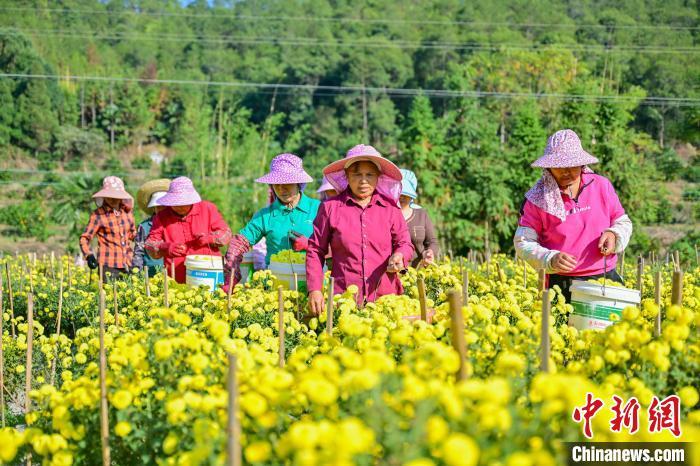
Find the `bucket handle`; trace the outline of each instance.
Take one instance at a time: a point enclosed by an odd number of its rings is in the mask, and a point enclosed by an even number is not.
[[[602,290],[602,293],[604,297],[606,296],[606,292],[607,272],[607,255],[604,255],[604,278]],[[607,252],[607,248],[604,248],[603,251],[604,253]]]

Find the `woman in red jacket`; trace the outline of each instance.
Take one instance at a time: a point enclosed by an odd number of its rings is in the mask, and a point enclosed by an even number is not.
[[[171,274],[172,263],[175,264],[175,278],[178,283],[185,283],[186,276],[185,259],[187,255],[208,255],[221,256],[219,249],[229,243],[231,236],[231,231],[214,204],[207,201],[202,201],[189,178],[180,177],[173,180],[166,195],[159,199],[157,204],[168,207],[155,215],[150,233],[146,242],[146,249],[153,258],[163,258],[166,270]]]

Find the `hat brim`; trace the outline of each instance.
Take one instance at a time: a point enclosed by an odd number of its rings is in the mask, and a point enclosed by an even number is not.
[[[402,175],[399,168],[394,163],[383,157],[372,155],[359,155],[352,157],[347,157],[336,161],[330,164],[323,169],[323,174],[328,175],[335,172],[343,171],[350,166],[355,163],[363,161],[369,161],[377,165],[381,173],[395,180],[400,181],[402,180]]]
[[[279,172],[275,173],[269,173],[255,180],[255,182],[271,185],[290,184],[307,184],[313,182],[313,178],[305,172],[301,173],[290,173]]]
[[[92,195],[92,199],[99,198],[111,198],[125,200],[129,200],[133,201],[132,196],[125,191],[113,189],[114,188],[103,189]]]
[[[201,198],[197,192],[184,194],[180,193],[170,193],[158,200],[158,205],[161,206],[171,207],[180,206],[192,205],[201,202]]]
[[[167,192],[170,185],[170,179],[158,179],[144,183],[138,190],[136,198],[139,207],[145,214],[152,215],[154,212],[154,207],[149,206],[152,195],[156,192]]]
[[[532,167],[537,168],[569,168],[582,166],[599,163],[598,159],[585,151],[580,151],[575,154],[575,156],[571,156],[556,154],[548,154],[541,157],[531,164]]]

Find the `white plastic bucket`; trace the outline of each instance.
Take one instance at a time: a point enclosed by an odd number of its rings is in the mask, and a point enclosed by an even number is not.
[[[268,268],[277,279],[279,284],[289,289],[294,289],[294,274],[297,273],[297,281],[298,291],[305,293],[307,292],[307,284],[305,264],[295,264],[275,262],[271,262]]]
[[[191,286],[198,287],[203,285],[207,287],[212,291],[215,291],[218,285],[223,283],[224,279],[223,266],[223,261],[221,256],[198,255],[188,255],[185,260],[186,272],[186,283]]]
[[[639,305],[641,298],[638,290],[615,286],[606,286],[581,280],[574,280],[570,289],[572,297],[571,302],[574,309],[569,319],[569,325],[581,330],[590,329],[604,329],[613,323],[610,318],[610,314],[616,314],[619,318],[625,308]]]
[[[254,271],[254,253],[251,251],[244,254],[240,266],[241,275],[241,279],[240,283],[245,284],[249,279],[252,275]]]

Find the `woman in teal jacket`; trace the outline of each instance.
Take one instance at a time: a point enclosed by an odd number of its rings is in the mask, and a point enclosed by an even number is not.
[[[258,211],[243,229],[231,239],[225,261],[225,290],[229,281],[229,274],[234,270],[234,284],[240,281],[240,264],[245,253],[264,237],[267,244],[266,264],[269,264],[271,256],[283,250],[290,249],[297,251],[306,251],[309,238],[313,231],[313,224],[320,202],[307,196],[303,193],[305,186],[314,180],[304,171],[301,158],[291,154],[282,154],[275,157],[270,164],[270,172],[255,182],[271,185],[275,199],[271,204]]]

